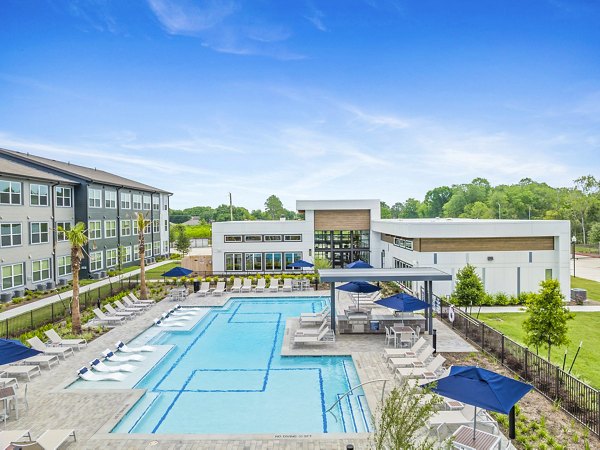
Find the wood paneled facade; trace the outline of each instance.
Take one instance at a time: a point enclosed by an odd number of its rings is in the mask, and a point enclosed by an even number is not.
[[[553,236],[533,236],[531,237],[506,237],[484,238],[417,238],[413,239],[404,237],[399,238],[413,241],[413,250],[421,252],[463,252],[486,251],[528,251],[555,250],[555,241]],[[396,237],[388,234],[381,234],[382,241],[393,244]]]
[[[369,210],[320,210],[315,211],[314,226],[315,231],[320,230],[370,230],[371,219]]]

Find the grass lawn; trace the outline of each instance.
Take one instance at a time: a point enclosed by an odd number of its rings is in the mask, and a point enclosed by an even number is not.
[[[596,388],[600,388],[600,352],[596,352],[596,346],[600,341],[600,313],[576,313],[574,319],[568,323],[569,329],[569,338],[571,342],[568,346],[567,362],[564,368],[568,371],[580,342],[583,341],[583,345],[573,369],[572,373]],[[495,314],[489,313],[487,314],[480,314],[479,319],[517,342],[524,344],[524,334],[521,323],[526,319],[526,314],[516,313],[509,313]],[[552,348],[552,361],[562,366],[564,352],[564,348]],[[539,350],[545,357],[547,350]]]
[[[597,300],[595,301],[600,301],[600,283],[595,281],[577,277],[571,277],[571,288],[581,288],[587,290],[587,295],[588,299]]]
[[[146,275],[147,279],[160,279],[162,274],[175,267],[180,266],[181,261],[173,261],[173,262],[165,264],[155,268],[146,271]]]

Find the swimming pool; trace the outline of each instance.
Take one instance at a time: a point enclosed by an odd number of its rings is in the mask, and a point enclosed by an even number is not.
[[[360,383],[351,357],[279,357],[287,317],[297,317],[302,312],[321,310],[329,299],[325,297],[288,297],[283,298],[233,298],[222,308],[213,308],[191,331],[166,330],[156,335],[155,327],[137,338],[135,343],[143,343],[151,336],[149,343],[155,345],[174,345],[172,350],[134,387],[147,389],[146,393],[113,429],[112,433],[209,434],[225,434],[366,432],[370,430],[371,416],[362,390],[358,389],[346,398],[330,413],[325,412],[343,394]]]

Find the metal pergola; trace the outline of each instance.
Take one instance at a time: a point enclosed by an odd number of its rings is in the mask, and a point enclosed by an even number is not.
[[[368,269],[324,269],[318,270],[321,281],[330,283],[331,306],[331,329],[335,332],[336,328],[335,287],[335,282],[366,281],[370,281],[374,282],[381,281],[424,281],[424,299],[429,305],[433,306],[432,281],[452,281],[452,276],[435,268],[423,267],[412,267],[410,268],[400,268],[380,269],[376,268]],[[425,316],[426,330],[430,335],[433,334],[433,308],[428,308],[425,312]]]

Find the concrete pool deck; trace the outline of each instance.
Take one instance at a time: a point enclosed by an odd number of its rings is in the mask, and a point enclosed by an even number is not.
[[[135,435],[109,434],[111,428],[145,392],[139,389],[78,389],[64,390],[65,386],[75,380],[77,369],[99,356],[104,349],[113,347],[118,340],[129,342],[149,327],[153,319],[174,306],[174,302],[162,301],[148,311],[92,341],[88,346],[50,370],[42,369],[42,375],[34,377],[29,384],[28,393],[29,409],[20,411],[18,421],[12,415],[5,429],[30,429],[34,438],[47,429],[60,428],[75,428],[78,440],[69,444],[68,449],[144,449],[148,448],[167,449],[237,449],[241,450],[268,449],[345,449],[347,444],[353,444],[357,448],[367,448],[369,435],[363,434],[243,435]],[[335,342],[317,346],[307,346],[294,349],[284,342],[282,349],[283,355],[352,355],[361,381],[392,377],[381,356],[385,341],[382,335],[340,335]],[[227,294],[221,297],[201,297],[191,296],[181,305],[186,306],[222,306],[232,297],[273,297],[328,296],[329,291],[304,291],[273,294]],[[476,351],[449,329],[442,331],[443,324],[437,323],[439,351],[453,351]],[[369,405],[374,412],[381,396],[381,383],[364,386]]]

